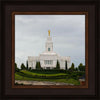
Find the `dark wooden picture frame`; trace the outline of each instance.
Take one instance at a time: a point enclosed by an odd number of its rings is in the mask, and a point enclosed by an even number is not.
[[[80,99],[80,100],[84,99],[86,100],[87,98],[90,99],[90,98],[95,99],[93,100],[99,99],[100,94],[99,90],[100,90],[99,86],[100,80],[97,79],[100,78],[100,74],[98,74],[99,70],[99,66],[97,53],[99,53],[98,45],[99,39],[99,27],[100,26],[96,25],[100,23],[99,16],[100,18],[99,9],[100,11],[99,5],[99,1],[94,1],[94,2],[91,0],[84,1],[80,0],[82,2],[80,2],[76,0],[76,2],[72,0],[71,3],[69,0],[65,1],[58,1],[57,3],[57,0],[53,1],[43,1],[39,0],[39,1],[40,2],[28,0],[30,1],[23,0],[19,1],[15,0],[17,1],[2,1],[2,7],[1,11],[2,11],[1,17],[2,17],[1,23],[2,25],[1,29],[2,41],[2,57],[1,62],[2,66],[0,67],[1,73],[0,79],[2,80],[0,85],[1,99],[14,99],[14,100],[22,98],[29,99],[34,99],[36,100],[37,98],[41,100],[54,99],[54,100],[58,98],[62,100],[62,99],[66,98],[67,99]],[[12,84],[13,84],[12,80],[13,76],[12,75],[13,67],[10,66],[12,66],[12,62],[14,62],[14,59],[12,59],[12,54],[14,54],[14,52],[12,52],[12,45],[14,45],[14,43],[12,39],[12,31],[14,31],[11,27],[15,24],[12,24],[12,13],[14,12],[88,12],[88,38],[86,38],[88,42],[88,44],[86,48],[88,48],[88,88],[66,88],[62,87],[58,88],[49,88],[48,86],[44,88],[12,88]]]
[[[88,12],[12,12],[12,88],[88,88]],[[85,80],[85,85],[81,86],[82,85],[76,86],[67,85],[67,86],[65,85],[61,86],[63,85],[59,86],[61,85],[56,86],[58,85],[30,85],[26,86],[28,85],[24,86],[26,85],[22,86],[18,85],[16,87],[15,83],[15,79],[14,76],[15,78],[14,72],[15,68],[14,70],[15,59],[14,61],[15,57],[15,15],[85,15],[85,64],[86,68],[84,69],[86,69],[85,73],[86,79],[85,77],[86,82]]]

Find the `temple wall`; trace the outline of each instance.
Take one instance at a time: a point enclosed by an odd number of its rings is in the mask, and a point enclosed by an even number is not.
[[[67,67],[69,70],[70,66],[70,57],[60,57],[56,55],[54,56],[52,56],[48,55],[50,56],[44,55],[45,56],[42,55],[38,57],[28,57],[28,66],[32,68],[33,69],[37,68],[36,67],[36,62],[39,61],[40,61],[41,67],[45,69],[47,68],[45,67],[50,67],[51,69],[56,67],[57,61],[58,60],[60,64],[60,69],[65,69],[65,61],[67,61]],[[44,61],[47,60],[53,60],[53,64],[49,65],[51,64],[45,64]]]

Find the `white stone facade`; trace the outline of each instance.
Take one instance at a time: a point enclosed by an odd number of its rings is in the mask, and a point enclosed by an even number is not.
[[[70,67],[70,57],[64,57],[60,56],[56,53],[53,51],[53,44],[51,36],[49,35],[47,38],[47,40],[45,46],[45,52],[41,53],[40,55],[35,57],[36,56],[29,56],[28,59],[28,66],[32,68],[33,69],[37,68],[36,67],[36,62],[39,61],[40,61],[41,67],[45,69],[52,69],[56,67],[57,61],[58,60],[60,65],[60,69],[65,69],[65,61],[67,61],[67,66],[68,70]]]

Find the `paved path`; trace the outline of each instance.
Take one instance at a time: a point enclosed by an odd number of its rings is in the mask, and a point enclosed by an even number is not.
[[[43,81],[29,81],[19,80],[15,80],[15,84],[16,82],[20,84],[23,83],[25,85],[74,85],[72,84],[65,83],[55,82]]]

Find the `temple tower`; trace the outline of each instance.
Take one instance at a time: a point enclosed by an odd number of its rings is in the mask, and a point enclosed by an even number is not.
[[[52,52],[53,50],[53,46],[52,37],[50,35],[50,30],[48,30],[48,36],[46,41],[45,48],[46,52]]]

